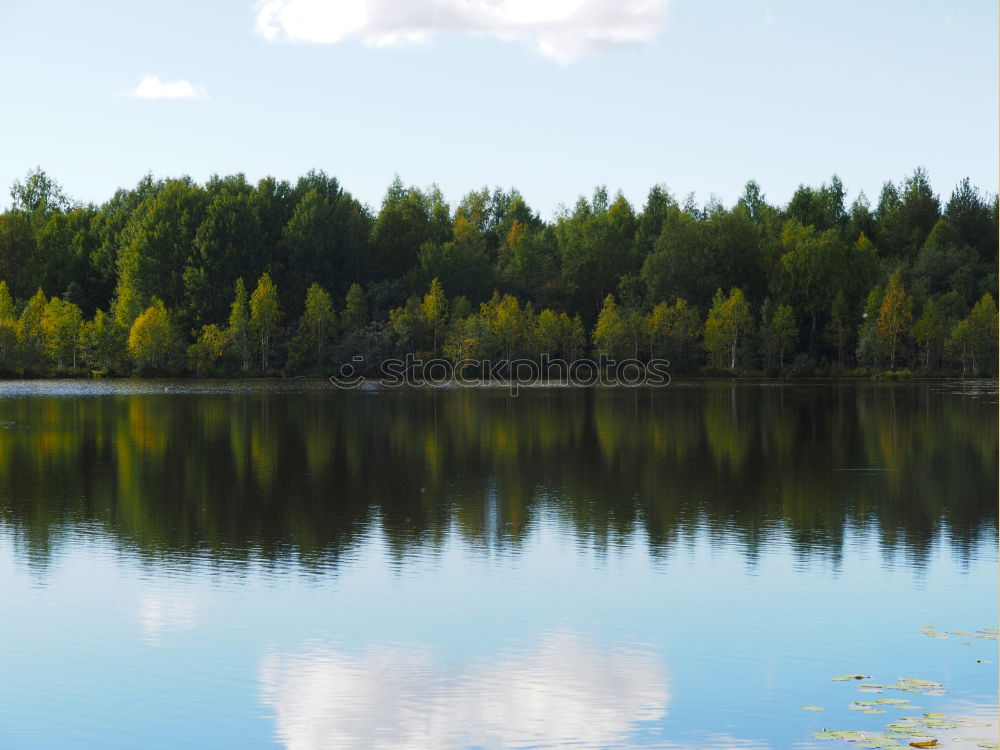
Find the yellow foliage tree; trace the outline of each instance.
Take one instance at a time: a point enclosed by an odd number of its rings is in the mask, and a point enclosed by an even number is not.
[[[912,309],[913,301],[912,296],[907,294],[901,280],[898,270],[890,276],[878,315],[876,323],[880,341],[889,353],[890,369],[894,367],[896,354],[902,337],[910,330],[912,322]]]

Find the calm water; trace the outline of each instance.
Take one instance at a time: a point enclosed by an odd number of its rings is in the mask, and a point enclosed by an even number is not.
[[[516,399],[493,390],[342,392],[311,384],[3,382],[0,393],[0,748],[185,748],[189,747],[390,748],[513,747],[836,748],[857,746],[811,737],[821,729],[877,731],[898,716],[933,712],[970,717],[993,726],[936,729],[935,737],[973,736],[996,740],[997,643],[985,629],[997,626],[997,400],[995,383],[674,384],[659,391],[524,390]],[[860,673],[885,686],[904,676],[943,684],[915,692],[859,693],[861,682],[830,679]],[[912,706],[875,715],[848,709],[853,700],[909,699]]]

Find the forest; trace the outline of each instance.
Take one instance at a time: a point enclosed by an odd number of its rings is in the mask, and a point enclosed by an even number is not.
[[[313,170],[293,183],[268,177],[253,185],[244,175],[214,176],[201,186],[191,179],[144,179],[100,205],[77,203],[40,167],[12,185],[10,206],[0,217],[0,374],[7,376],[255,376],[326,375],[341,364],[363,356],[362,373],[375,374],[381,361],[411,353],[458,362],[551,356],[571,361],[586,356],[669,360],[675,372],[709,375],[823,376],[920,375],[996,376],[998,199],[963,180],[942,201],[924,168],[883,187],[874,206],[862,192],[847,206],[847,190],[836,175],[819,187],[800,185],[785,206],[770,204],[757,183],[750,180],[735,205],[675,198],[663,184],[652,187],[641,210],[601,186],[544,221],[516,189],[475,189],[452,208],[435,185],[424,189],[393,181],[377,210],[355,199],[336,178]]]

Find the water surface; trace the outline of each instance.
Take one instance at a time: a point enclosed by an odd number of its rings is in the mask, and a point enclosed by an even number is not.
[[[514,399],[496,390],[344,392],[311,382],[35,382],[0,383],[0,747],[71,747],[616,747],[740,748],[851,747],[811,737],[819,729],[878,730],[900,712],[871,716],[847,707],[867,695],[830,677],[858,672],[884,684],[904,675],[942,683],[946,694],[908,696],[920,710],[994,718],[997,686],[997,643],[975,630],[997,625],[997,400],[995,383],[676,383],[661,390],[527,390]],[[961,730],[988,737],[995,728]]]

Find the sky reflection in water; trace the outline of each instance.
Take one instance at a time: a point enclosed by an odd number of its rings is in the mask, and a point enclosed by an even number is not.
[[[884,682],[904,675],[941,681],[949,694],[917,697],[921,711],[989,715],[996,701],[996,642],[921,635],[922,625],[963,632],[996,624],[996,393],[926,385],[684,386],[659,393],[528,393],[512,401],[498,393],[331,394],[301,385],[167,394],[142,387],[59,388],[56,398],[17,384],[0,391],[0,712],[0,746],[33,747],[488,747],[836,747],[810,738],[820,728],[878,730],[894,716],[867,716],[846,708],[865,695],[829,677],[857,671]]]

